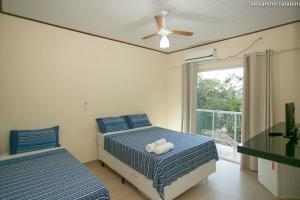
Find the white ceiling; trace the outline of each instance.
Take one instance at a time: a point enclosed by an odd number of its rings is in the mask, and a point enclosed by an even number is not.
[[[247,33],[271,27],[300,19],[300,7],[250,7],[251,0],[2,0],[2,6],[4,12],[61,26],[68,28],[90,33],[109,38],[165,52],[170,52],[209,42]],[[160,14],[160,11],[166,9],[170,11],[167,21],[167,28],[183,30],[194,32],[193,37],[175,36],[170,36],[170,49],[159,49],[159,37],[152,38],[147,40],[141,40],[144,36],[157,31],[157,28],[153,16]]]

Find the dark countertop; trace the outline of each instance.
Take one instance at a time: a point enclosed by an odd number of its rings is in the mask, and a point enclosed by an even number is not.
[[[274,161],[279,163],[283,163],[291,166],[300,167],[300,140],[291,140],[282,136],[270,137],[268,134],[269,130],[265,130],[252,138],[248,140],[241,145],[238,146],[238,152],[256,157]],[[271,132],[280,132],[284,134],[285,130],[285,123],[280,123],[270,128]],[[300,130],[300,124],[297,124],[298,130]],[[298,131],[298,136],[300,132]]]

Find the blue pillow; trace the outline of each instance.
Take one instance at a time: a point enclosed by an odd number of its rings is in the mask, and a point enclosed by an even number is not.
[[[126,120],[128,124],[131,129],[134,128],[142,127],[146,126],[150,126],[152,125],[149,120],[146,114],[139,114],[137,115],[129,115],[125,116]]]
[[[58,135],[59,131],[59,126],[55,126],[55,127],[45,129],[35,130],[11,130],[10,133],[10,154],[14,154],[26,152],[43,149],[56,147],[60,146],[59,143],[59,139]]]
[[[100,118],[96,119],[100,132],[103,133],[111,132],[116,131],[125,130],[129,129],[128,125],[124,117],[107,117],[105,118]]]

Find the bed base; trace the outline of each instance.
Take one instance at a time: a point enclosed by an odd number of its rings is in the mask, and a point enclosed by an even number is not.
[[[156,200],[162,200],[155,188],[152,185],[152,180],[147,179],[144,175],[138,172],[125,164],[106,151],[102,146],[98,145],[98,159],[103,163],[104,163],[112,169],[122,176],[122,183],[124,183],[125,179],[137,188],[147,199]],[[208,176],[216,171],[216,162],[217,161],[213,160],[197,168],[184,176],[179,178],[171,184],[164,188],[165,200],[171,200],[193,187],[203,180],[205,180]]]

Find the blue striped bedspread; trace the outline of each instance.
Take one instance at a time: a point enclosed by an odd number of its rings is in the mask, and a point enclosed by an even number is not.
[[[132,168],[145,175],[145,177],[153,181],[153,186],[158,192],[163,199],[164,197],[164,188],[176,180],[202,165],[212,160],[219,160],[215,143],[213,139],[207,137],[194,135],[190,135],[170,130],[157,127],[151,127],[146,129],[134,130],[116,134],[106,135],[104,139],[104,149]],[[162,138],[166,138],[166,140],[171,142],[175,145],[174,149],[164,154],[158,155],[152,153],[148,153],[145,149],[145,145]]]
[[[0,161],[0,200],[17,199],[19,200],[24,199],[47,199],[51,200],[58,199],[72,200],[79,199],[81,200],[86,199],[90,200],[94,199],[109,200],[109,195],[105,186],[94,176],[90,173],[88,169],[84,166],[76,159],[64,148],[60,148],[49,151]]]

